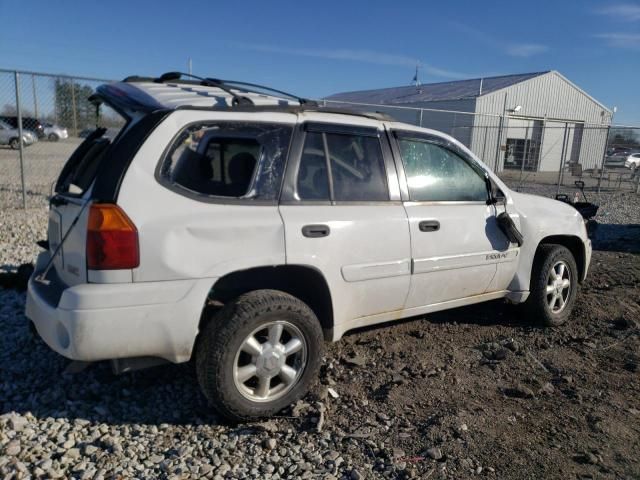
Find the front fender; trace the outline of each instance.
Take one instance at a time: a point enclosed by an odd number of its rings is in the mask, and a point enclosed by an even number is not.
[[[512,206],[520,221],[520,230],[524,238],[524,243],[521,249],[518,268],[509,288],[513,291],[528,291],[530,287],[531,272],[536,252],[541,243],[558,243],[569,247],[576,257],[576,261],[581,267],[581,281],[585,278],[591,255],[591,244],[588,238],[583,218],[573,207],[562,202],[544,197],[514,192],[510,192],[513,202]],[[573,248],[574,244],[580,248]]]

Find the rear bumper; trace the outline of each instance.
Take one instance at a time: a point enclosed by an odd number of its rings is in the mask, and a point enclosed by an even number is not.
[[[146,356],[159,357],[175,363],[184,362],[190,359],[197,333],[200,317],[208,292],[216,279],[179,280],[175,281],[116,284],[83,284],[63,289],[56,304],[56,295],[46,295],[49,289],[55,289],[55,285],[44,286],[34,280],[40,270],[36,267],[36,272],[30,279],[27,292],[26,315],[33,323],[42,339],[57,353],[74,360],[93,361]]]

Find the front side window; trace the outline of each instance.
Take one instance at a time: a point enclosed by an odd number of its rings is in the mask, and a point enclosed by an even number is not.
[[[480,171],[454,152],[440,145],[419,139],[407,138],[399,138],[398,142],[407,180],[410,200],[415,201],[487,201],[488,195],[485,180]]]
[[[292,130],[291,126],[279,124],[220,122],[214,124],[210,123],[196,124],[186,129],[179,135],[162,164],[160,171],[160,178],[173,187],[206,196],[255,199],[260,200],[277,200],[280,188]]]
[[[378,137],[352,134],[316,132],[307,132],[297,178],[297,187],[298,197],[302,200],[367,201],[389,201],[389,195],[381,147]]]

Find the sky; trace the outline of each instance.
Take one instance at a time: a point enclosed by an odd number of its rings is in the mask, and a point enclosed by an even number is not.
[[[607,107],[618,107],[614,123],[640,125],[640,2],[553,0],[519,1],[371,1],[327,0],[320,2],[286,1],[171,1],[121,0],[99,1],[0,1],[0,68],[60,73],[118,80],[132,74],[154,76],[167,71],[187,71],[188,58],[192,58],[193,74],[261,83],[314,99],[343,91],[410,85],[417,62],[420,66],[420,81],[426,83],[504,74],[557,70]]]

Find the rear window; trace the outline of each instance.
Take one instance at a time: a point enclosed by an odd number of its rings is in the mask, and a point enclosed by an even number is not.
[[[126,126],[126,119],[106,104],[102,104],[98,114],[95,119],[95,125],[86,127],[78,133],[78,137],[71,137],[65,143],[77,142],[78,146],[66,162],[55,185],[55,193],[68,194],[74,196],[81,196],[90,188],[95,178],[101,162],[104,157],[108,147]]]
[[[161,165],[160,172],[160,180],[169,187],[183,192],[209,197],[241,198],[272,201],[278,198],[287,154],[292,132],[292,126],[282,124],[221,122],[216,124],[206,123],[192,125],[179,134]]]

